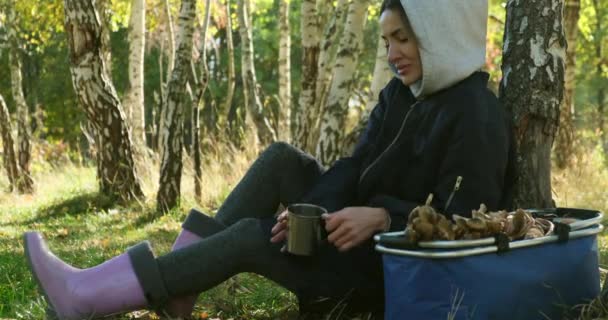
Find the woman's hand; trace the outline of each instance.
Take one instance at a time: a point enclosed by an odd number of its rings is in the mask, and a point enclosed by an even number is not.
[[[348,207],[330,214],[325,214],[324,217],[326,224],[326,229],[329,233],[328,237],[328,241],[338,248],[341,251],[346,251],[362,243],[366,240],[372,237],[375,232],[384,230],[388,220],[388,212],[383,208],[361,207]]]
[[[284,210],[282,213],[277,216],[277,223],[275,224],[271,230],[271,234],[273,235],[270,240],[271,242],[276,243],[282,242],[286,239],[288,227],[287,229],[287,219],[288,211]]]

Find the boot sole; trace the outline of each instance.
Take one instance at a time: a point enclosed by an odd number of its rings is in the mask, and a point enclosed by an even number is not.
[[[24,250],[26,257],[28,267],[33,276],[33,277],[36,282],[39,289],[42,293],[47,303],[46,314],[46,318],[49,320],[60,320],[56,312],[52,307],[51,301],[48,296],[44,289],[44,288],[39,280],[32,263],[28,249],[29,247],[28,243],[27,234],[23,234],[24,246]]]

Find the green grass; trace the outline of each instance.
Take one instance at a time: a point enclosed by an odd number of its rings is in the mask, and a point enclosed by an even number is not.
[[[36,191],[33,195],[21,195],[3,192],[9,187],[3,170],[0,175],[0,319],[43,319],[45,302],[39,293],[27,267],[22,248],[22,233],[28,230],[41,231],[48,241],[50,248],[65,261],[79,268],[91,267],[123,252],[126,248],[143,240],[150,240],[157,255],[168,252],[180,229],[180,225],[189,208],[196,207],[208,213],[213,213],[250,163],[251,154],[239,155],[231,150],[227,152],[217,152],[218,158],[207,161],[204,165],[204,195],[199,204],[193,200],[191,162],[186,158],[182,187],[183,198],[181,208],[162,216],[154,213],[154,192],[158,177],[155,169],[148,169],[142,178],[148,201],[127,206],[117,206],[108,199],[98,194],[94,167],[73,165],[69,161],[53,167],[40,160],[33,165]],[[241,274],[207,292],[201,294],[195,308],[195,314],[198,319],[295,319],[298,312],[295,296],[273,283],[255,274]],[[595,150],[579,158],[573,169],[553,172],[554,197],[558,206],[565,206],[608,210],[608,175],[601,152]],[[599,300],[585,307],[590,311],[580,319],[601,319],[608,314],[608,307]],[[608,270],[608,239],[602,234],[599,238],[600,265]],[[153,313],[138,311],[114,319],[157,319]],[[151,160],[147,168],[158,168],[156,161]]]
[[[180,225],[190,207],[197,207],[211,213],[219,200],[209,201],[209,207],[202,207],[187,198],[182,202],[182,207],[162,216],[153,213],[154,203],[135,204],[127,207],[116,206],[108,199],[98,194],[94,168],[67,165],[59,168],[34,173],[37,189],[34,195],[23,195],[0,193],[0,319],[44,319],[45,302],[39,294],[25,261],[22,245],[22,233],[32,229],[42,232],[53,252],[70,264],[80,268],[91,267],[123,252],[126,248],[143,240],[150,240],[157,255],[168,252],[180,229]],[[292,294],[273,283],[253,274],[242,274],[200,296],[195,309],[195,314],[198,318],[241,319],[292,319],[297,312],[296,299]],[[154,318],[153,314],[145,312],[135,312],[115,319],[147,319]],[[0,190],[6,190],[8,181],[0,179]],[[229,190],[228,181],[219,190]]]

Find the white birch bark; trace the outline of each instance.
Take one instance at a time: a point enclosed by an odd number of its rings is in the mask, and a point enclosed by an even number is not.
[[[129,86],[125,96],[123,105],[132,130],[132,136],[134,144],[142,149],[146,147],[145,126],[144,99],[144,93],[143,89],[144,81],[143,76],[144,68],[145,30],[145,12],[146,4],[145,0],[131,0],[131,12],[129,24],[129,66],[128,70],[129,82]],[[142,151],[139,155],[143,155]]]
[[[166,75],[170,75],[174,67],[175,61],[175,51],[176,43],[175,38],[174,25],[172,16],[170,8],[169,0],[164,0],[163,5],[164,3],[164,9],[167,21],[167,38],[169,46],[167,47],[168,53],[168,63]],[[167,85],[169,81],[170,76],[167,76]]]
[[[378,102],[378,96],[381,90],[385,87],[392,77],[393,75],[389,67],[387,60],[387,53],[383,39],[379,38],[378,40],[375,63],[372,80],[370,88],[370,95],[367,102],[366,107],[366,113],[372,112],[372,110]]]
[[[353,80],[353,72],[357,66],[358,57],[362,47],[363,34],[367,13],[367,7],[370,0],[353,0],[349,6],[346,24],[344,30],[338,49],[338,54],[334,70],[334,75],[329,92],[325,111],[320,126],[320,135],[316,150],[316,157],[325,165],[329,165],[339,158],[342,152],[342,144],[345,136],[344,127]]]
[[[65,25],[69,46],[70,67],[74,89],[79,101],[86,113],[87,118],[94,126],[100,143],[97,154],[100,189],[101,193],[112,196],[117,196],[124,200],[130,200],[143,197],[139,179],[135,169],[132,151],[132,145],[123,110],[115,90],[107,75],[108,71],[103,59],[99,40],[102,35],[102,26],[92,0],[64,0]]]
[[[110,27],[111,21],[111,9],[110,11],[111,4],[111,0],[97,0],[95,4],[101,20],[102,27],[101,48],[102,52],[102,56],[106,65],[106,69],[108,70],[108,79],[112,79],[112,65],[111,42],[111,31]]]
[[[252,29],[249,16],[249,8],[248,1],[242,0],[238,0],[238,6],[239,28],[241,40],[241,58],[242,64],[241,64],[245,105],[252,120],[257,130],[259,140],[264,146],[276,140],[276,134],[269,121],[265,115],[263,105],[260,98],[259,87],[256,79],[253,54],[254,53],[252,37],[251,33]]]
[[[319,48],[321,31],[319,23],[319,18],[317,14],[317,8],[315,0],[302,0],[301,7],[301,25],[302,47],[302,62],[301,89],[298,103],[294,105],[292,112],[292,134],[293,144],[300,149],[306,150],[312,126],[308,119],[314,118],[314,109],[316,89],[316,82],[318,71],[318,62],[320,47]]]
[[[327,95],[329,91],[333,75],[332,68],[336,60],[337,52],[336,47],[337,43],[336,40],[342,32],[345,25],[344,19],[348,8],[348,4],[349,0],[338,0],[334,13],[331,18],[325,29],[323,38],[321,41],[318,65],[318,69],[315,94],[315,103],[314,110],[311,114],[316,117],[307,120],[313,124],[311,132],[312,136],[309,140],[310,142],[307,148],[311,150],[315,148],[318,138],[318,132],[319,126],[327,99]]]
[[[559,124],[559,110],[564,90],[564,67],[566,55],[566,42],[562,22],[563,0],[541,0],[533,2],[514,0],[509,0],[506,7],[507,11],[503,49],[502,78],[500,85],[500,102],[512,113],[517,145],[517,162],[519,179],[516,186],[514,207],[543,208],[554,206],[551,193],[551,148]]]
[[[171,79],[171,75],[174,67],[175,61],[175,52],[176,42],[174,28],[173,18],[171,13],[169,0],[163,0],[163,7],[167,21],[167,39],[168,44],[167,53],[168,62],[167,63],[166,75],[166,79],[163,83],[162,76],[162,70],[161,73],[161,106],[164,106],[167,99],[167,88]],[[162,148],[161,144],[162,136],[162,132],[159,131],[166,126],[163,123],[166,117],[164,113],[165,111],[164,107],[161,107],[160,117],[159,124],[159,129],[158,142],[162,159]],[[162,64],[162,58],[160,58],[161,62]]]
[[[289,10],[290,0],[280,0],[280,9],[279,26],[280,32],[279,55],[279,69],[279,99],[281,103],[279,108],[278,135],[279,140],[286,141],[290,141],[291,133],[290,129],[291,105],[291,63],[290,59],[291,41],[289,19]]]
[[[370,93],[367,99],[366,106],[360,120],[352,131],[348,133],[343,146],[343,151],[345,154],[349,154],[353,152],[359,137],[364,131],[367,126],[370,113],[377,104],[380,91],[385,87],[392,77],[393,75],[388,66],[387,59],[387,54],[383,39],[379,38],[376,55],[374,71],[370,88]]]
[[[182,0],[178,21],[178,32],[176,42],[178,48],[176,52],[176,61],[167,90],[167,98],[163,106],[163,126],[161,130],[161,163],[159,185],[157,196],[157,211],[166,212],[177,205],[181,194],[182,154],[183,138],[182,134],[183,120],[184,98],[189,71],[191,65],[193,42],[194,23],[196,12],[196,0]]]
[[[24,193],[23,185],[20,181],[19,166],[18,168],[12,135],[12,131],[10,121],[10,116],[5,102],[2,96],[0,94],[0,138],[2,138],[3,154],[3,164],[7,172],[9,183],[9,191],[17,190],[21,193]]]
[[[204,101],[203,96],[207,88],[209,81],[209,70],[207,64],[207,35],[210,17],[211,0],[206,0],[205,5],[205,13],[201,35],[201,45],[199,50],[200,54],[198,65],[199,65],[200,77],[197,77],[195,68],[192,68],[192,77],[195,84],[195,93],[193,99],[193,124],[192,122],[193,132],[192,136],[193,144],[194,170],[194,188],[196,201],[200,201],[202,194],[202,177],[200,139],[200,112],[203,107],[202,101]],[[192,302],[196,301],[196,295],[189,298]]]
[[[232,102],[235,89],[236,77],[235,69],[234,52],[234,46],[232,34],[232,22],[230,6],[230,1],[226,0],[225,8],[227,20],[226,27],[226,37],[227,47],[228,63],[227,88],[225,104],[225,110],[231,111],[232,107]]]
[[[9,62],[11,77],[11,88],[13,100],[15,101],[17,114],[17,132],[18,130],[17,140],[18,148],[17,148],[19,172],[19,178],[22,185],[22,190],[27,193],[34,192],[34,184],[30,174],[31,146],[31,141],[29,114],[29,108],[25,100],[23,89],[22,63],[20,53],[20,43],[16,31],[16,20],[15,11],[9,8],[8,12],[9,28],[8,32],[9,46]]]

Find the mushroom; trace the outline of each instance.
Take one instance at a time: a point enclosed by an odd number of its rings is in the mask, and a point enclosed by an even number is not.
[[[467,225],[469,229],[480,232],[481,233],[487,229],[487,225],[486,220],[485,220],[481,218],[472,218],[466,220],[466,225]]]
[[[405,236],[407,240],[413,243],[417,242],[419,237],[418,233],[410,226],[408,226],[405,231]]]
[[[535,221],[536,226],[540,227],[545,235],[549,235],[553,234],[554,228],[554,224],[550,221],[546,219],[542,218],[536,218]]]
[[[456,234],[452,228],[452,226],[451,222],[447,220],[444,216],[441,216],[438,223],[435,226],[435,231],[437,235],[438,238],[442,240],[454,240],[456,236]]]
[[[506,222],[505,232],[509,237],[512,240],[520,239],[524,237],[528,231],[534,224],[534,218],[530,214],[526,212],[522,209],[518,209],[514,214],[509,216]]]
[[[417,235],[419,235],[419,240],[429,241],[433,239],[434,227],[432,224],[421,220],[421,219],[417,220],[418,218],[414,220],[413,227],[413,228],[416,232]]]
[[[532,239],[541,237],[545,235],[545,233],[542,229],[542,228],[537,225],[534,225],[528,230],[524,236],[524,239]]]

